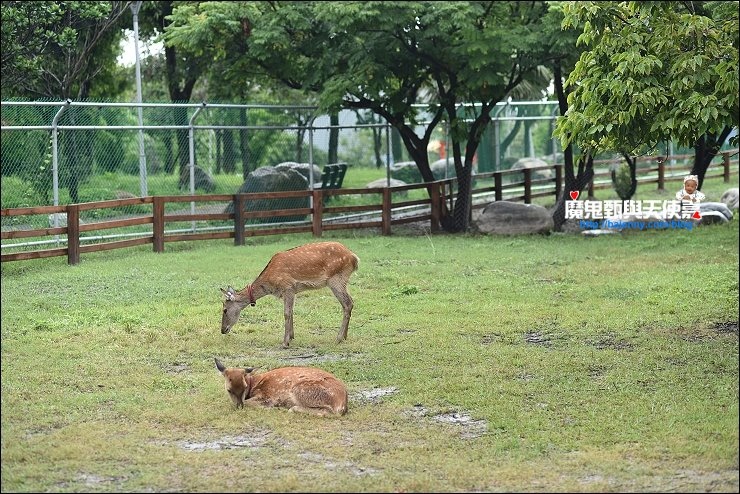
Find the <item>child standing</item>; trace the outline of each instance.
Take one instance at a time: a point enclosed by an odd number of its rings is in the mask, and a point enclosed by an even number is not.
[[[684,187],[676,193],[676,199],[682,201],[689,201],[692,203],[698,203],[705,199],[706,195],[698,190],[698,179],[697,175],[687,175],[684,179]]]

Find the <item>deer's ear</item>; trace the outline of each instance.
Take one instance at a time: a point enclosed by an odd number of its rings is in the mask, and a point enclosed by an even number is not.
[[[244,370],[245,374],[249,374],[254,371],[258,369],[257,367],[251,367],[247,368],[244,368]]]
[[[224,365],[216,358],[214,358],[216,367],[219,372],[223,373],[225,370],[226,369]]]
[[[230,286],[229,285],[225,291],[223,288],[220,288],[220,291],[223,293],[227,300],[232,301],[236,300],[235,299],[235,293],[234,289]]]

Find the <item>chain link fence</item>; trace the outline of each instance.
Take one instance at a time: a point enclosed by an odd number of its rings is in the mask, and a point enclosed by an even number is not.
[[[0,148],[1,208],[61,205],[137,197],[209,193],[234,194],[243,185],[248,174],[256,169],[285,162],[312,163],[320,167],[333,162],[345,162],[351,166],[379,169],[378,178],[388,175],[384,170],[389,163],[408,160],[408,156],[399,139],[391,146],[392,131],[385,121],[368,112],[342,111],[333,119],[310,106],[249,105],[207,103],[131,103],[52,101],[3,101],[0,110],[2,137]],[[536,103],[502,103],[495,111],[494,122],[485,135],[475,162],[480,171],[507,170],[518,157],[549,155],[548,162],[556,162],[555,144],[551,136],[554,102]],[[429,161],[449,158],[449,137],[444,123],[434,132]],[[137,214],[137,206],[127,206],[114,214]],[[81,217],[82,221],[93,221],[97,218]]]
[[[209,103],[131,103],[52,101],[3,101],[0,106],[1,134],[0,148],[1,208],[30,208],[154,196],[238,193],[249,174],[261,168],[287,162],[310,163],[319,167],[338,162],[349,164],[349,177],[358,176],[357,169],[374,170],[363,183],[354,182],[350,187],[365,187],[373,179],[391,179],[390,166],[410,159],[399,138],[385,121],[371,113],[343,110],[332,118],[311,106],[252,105]],[[486,129],[474,160],[474,174],[511,169],[522,158],[537,158],[550,165],[562,162],[562,154],[552,133],[558,109],[556,101],[499,103],[491,114],[492,122]],[[65,226],[62,214],[2,217],[2,231]],[[442,178],[449,178],[451,147],[447,126],[443,120],[434,131],[428,152],[430,163],[447,161]],[[129,205],[104,209],[81,210],[80,222],[148,214],[150,206]],[[474,119],[475,107],[465,105],[459,112],[463,118]],[[420,109],[418,135],[424,134],[425,113]],[[663,154],[672,155],[681,152],[667,144]],[[187,202],[170,205],[187,212]],[[223,210],[223,203],[212,205]],[[207,202],[198,205],[208,209]]]

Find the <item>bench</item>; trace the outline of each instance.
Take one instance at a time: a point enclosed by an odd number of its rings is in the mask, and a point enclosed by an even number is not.
[[[329,164],[325,165],[322,171],[322,180],[321,185],[316,187],[322,189],[337,189],[341,188],[347,169],[347,163],[338,163],[336,164]]]

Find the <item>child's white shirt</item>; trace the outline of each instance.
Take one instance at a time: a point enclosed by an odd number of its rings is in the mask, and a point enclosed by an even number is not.
[[[687,193],[683,187],[679,192],[676,193],[676,199],[680,201],[685,199],[682,198],[687,194],[690,198],[691,202],[699,202],[705,199],[707,197],[703,193],[698,190],[691,194]]]

